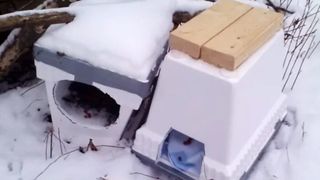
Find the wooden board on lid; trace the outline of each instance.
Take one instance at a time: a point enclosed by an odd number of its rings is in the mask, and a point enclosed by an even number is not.
[[[269,10],[255,8],[251,10],[237,21],[227,28],[217,36],[214,37],[201,48],[201,59],[202,59],[210,63],[224,68],[229,70],[233,70],[240,66],[246,59],[256,51],[272,37],[275,33],[281,29],[283,19],[283,15]]]
[[[175,49],[185,53],[196,59],[202,59],[207,62],[220,67],[230,70],[234,70],[240,66],[246,59],[256,51],[274,35],[278,31],[281,29],[283,20],[283,15],[270,10],[258,8],[254,8],[245,4],[231,0],[220,0],[212,7],[203,12],[171,33],[169,42],[171,49]]]
[[[253,8],[249,6],[232,0],[221,0],[212,7],[201,13],[182,26],[181,26],[171,33],[169,43],[171,48],[181,51],[188,54],[194,58],[200,58],[200,51],[202,46],[212,38],[234,22],[250,10]]]

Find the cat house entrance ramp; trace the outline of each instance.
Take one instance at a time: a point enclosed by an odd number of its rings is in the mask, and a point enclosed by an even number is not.
[[[286,114],[286,97],[281,90],[282,61],[285,54],[283,39],[284,35],[281,29],[282,15],[268,10],[254,8],[234,1],[220,0],[214,6],[183,25],[171,34],[170,42],[171,50],[166,56],[162,64],[157,87],[146,124],[137,131],[133,149],[139,156],[152,160],[158,166],[185,179],[218,180],[238,180],[244,176],[276,130],[278,122],[282,121]]]

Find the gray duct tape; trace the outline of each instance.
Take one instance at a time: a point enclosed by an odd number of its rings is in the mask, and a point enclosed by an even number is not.
[[[143,98],[147,97],[151,92],[152,87],[152,83],[157,74],[160,64],[164,58],[166,51],[159,57],[157,61],[156,66],[153,71],[151,71],[148,77],[148,82],[142,82],[114,72],[91,65],[82,60],[73,58],[61,53],[55,53],[41,47],[35,46],[34,49],[34,55],[36,60],[55,67],[71,74],[75,75],[75,81],[85,83],[90,85],[94,82],[100,83],[100,84],[119,89],[135,94]]]

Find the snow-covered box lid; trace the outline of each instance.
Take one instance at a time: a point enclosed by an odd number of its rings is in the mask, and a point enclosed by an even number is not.
[[[170,30],[172,29],[172,16],[175,11],[182,10],[193,12],[207,8],[212,4],[204,1],[180,0],[137,0],[131,1],[127,0],[123,1],[107,0],[84,0],[72,4],[66,11],[77,16],[71,23],[67,24],[52,25],[43,36],[37,41],[36,46],[57,53],[65,55],[99,68],[106,69],[112,72],[123,75],[141,82],[147,82],[150,74],[156,66],[158,57],[162,54],[165,45],[168,39]]]

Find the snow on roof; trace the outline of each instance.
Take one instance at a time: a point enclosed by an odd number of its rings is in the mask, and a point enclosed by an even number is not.
[[[140,81],[146,81],[150,72],[153,68],[159,55],[163,52],[163,48],[169,36],[169,33],[172,28],[172,16],[175,11],[188,11],[191,13],[211,7],[212,3],[206,1],[190,0],[127,0],[123,1],[107,0],[85,0],[71,4],[69,12],[77,15],[73,22],[66,24],[52,25],[43,36],[35,45],[51,50],[50,51],[62,52],[67,55],[85,61],[94,66],[104,68]]]

